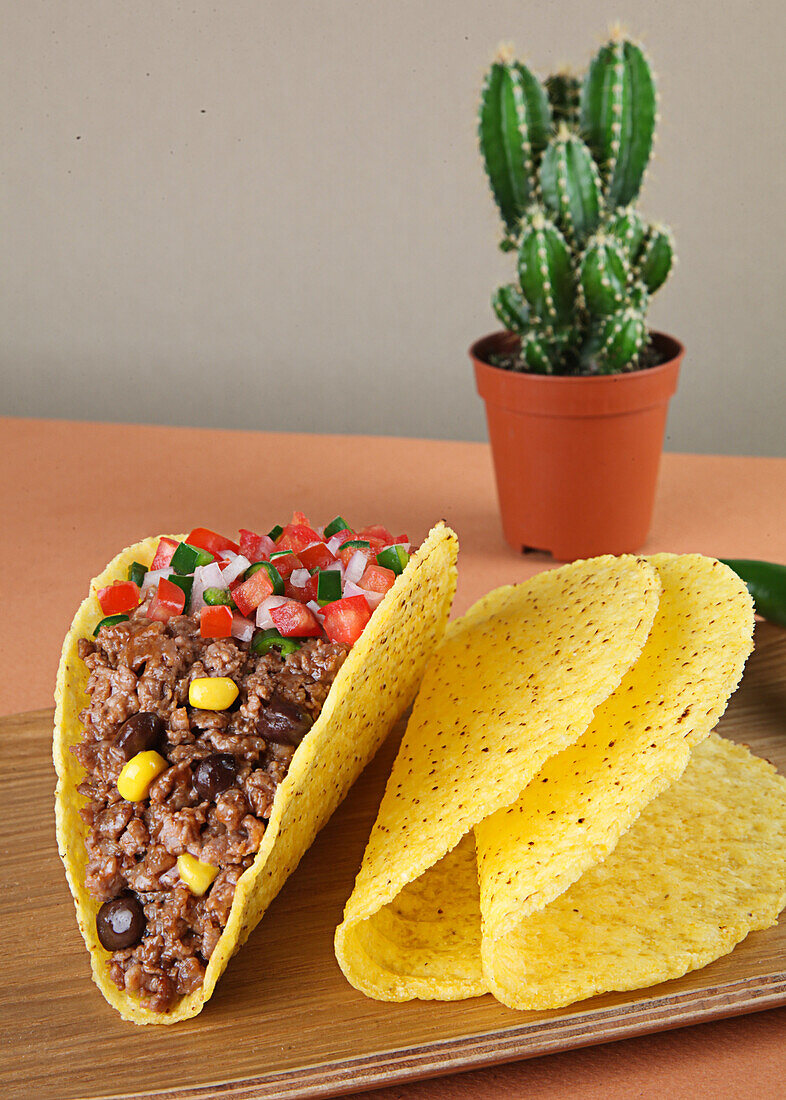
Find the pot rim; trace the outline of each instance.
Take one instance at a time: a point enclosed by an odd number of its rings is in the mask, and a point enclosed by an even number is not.
[[[501,343],[515,344],[518,339],[517,335],[506,330],[497,330],[478,339],[469,347],[469,355],[472,360],[491,371],[508,378],[521,380],[536,379],[539,384],[554,386],[613,384],[620,384],[644,377],[654,379],[671,371],[675,360],[680,360],[684,354],[684,345],[672,335],[655,330],[649,330],[649,335],[654,343],[667,353],[668,358],[658,366],[611,374],[595,375],[549,375],[505,370],[488,362],[486,356]]]

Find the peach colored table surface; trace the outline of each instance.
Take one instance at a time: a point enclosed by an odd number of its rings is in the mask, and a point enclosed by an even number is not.
[[[453,613],[460,614],[488,588],[519,581],[554,564],[549,557],[516,555],[501,539],[489,449],[483,444],[381,438],[237,432],[0,418],[0,562],[0,715],[50,706],[61,640],[90,580],[120,548],[145,536],[202,525],[232,534],[242,525],[264,530],[300,509],[321,524],[340,512],[355,524],[379,522],[421,540],[434,521],[444,517],[460,538],[459,585]],[[740,1018],[374,1093],[379,1100],[516,1097],[777,1097],[786,1096],[786,1009]],[[755,557],[786,561],[786,460],[666,454],[663,460],[651,536],[642,551],[700,552],[720,557]],[[20,632],[34,643],[35,663],[19,645]]]

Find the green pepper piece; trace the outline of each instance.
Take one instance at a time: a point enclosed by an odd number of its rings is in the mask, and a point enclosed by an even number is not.
[[[350,530],[348,523],[340,516],[336,516],[324,529],[324,536],[325,540],[330,538],[342,530]]]
[[[228,590],[216,587],[207,587],[203,593],[203,598],[206,604],[210,606],[223,605],[235,610],[236,606]]]
[[[141,587],[145,576],[148,571],[147,567],[136,561],[134,561],[128,568],[127,578]]]
[[[193,575],[170,575],[169,580],[174,584],[182,589],[185,595],[184,613],[187,613],[190,601],[194,580]]]
[[[283,657],[298,650],[303,642],[293,638],[285,638],[274,628],[257,631],[251,643],[250,651],[257,655],[265,655],[273,649],[278,649]]]
[[[339,600],[341,597],[341,574],[338,570],[333,569],[329,570],[321,570],[318,572],[317,591],[317,601],[320,606]]]
[[[378,564],[393,571],[396,575],[400,575],[403,571],[409,559],[409,555],[399,543],[382,550],[375,558]]]
[[[764,618],[786,628],[786,565],[753,559],[721,559],[723,563],[733,570],[745,583],[754,601],[756,613]]]
[[[370,544],[367,540],[359,539],[351,539],[341,544],[339,548],[341,550],[349,548],[358,549],[370,549]]]
[[[275,558],[276,559],[286,556],[294,556],[294,552],[288,549],[286,550],[276,551],[271,553],[270,558],[271,563]]]
[[[215,561],[214,555],[204,549],[182,542],[177,546],[170,563],[171,567],[177,573],[183,575],[191,574],[199,566],[203,566]]]
[[[279,525],[275,525],[268,533],[268,537],[272,539],[275,542],[283,532],[283,527]]]
[[[122,613],[105,617],[99,621],[93,632],[93,637],[97,636],[102,627],[107,626],[111,627],[121,622],[129,620],[129,615]]]

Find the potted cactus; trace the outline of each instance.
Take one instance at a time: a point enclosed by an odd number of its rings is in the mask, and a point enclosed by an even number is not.
[[[635,206],[652,149],[656,116],[656,89],[647,59],[641,47],[616,30],[592,60],[584,80],[565,72],[541,81],[506,48],[497,53],[480,96],[479,147],[503,225],[502,250],[516,253],[516,279],[496,289],[491,306],[505,329],[479,340],[470,348],[479,392],[485,401],[505,536],[513,548],[546,550],[561,559],[638,550],[648,534],[669,398],[675,391],[683,348],[674,338],[647,330],[646,315],[651,296],[664,284],[672,268],[675,250],[669,229],[643,220]]]

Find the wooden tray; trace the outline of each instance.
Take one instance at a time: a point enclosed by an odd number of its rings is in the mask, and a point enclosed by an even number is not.
[[[0,719],[0,762],[3,790],[0,914],[3,948],[0,1071],[4,1096],[61,1097],[157,1096],[175,1099],[333,1096],[367,1087],[460,1071],[786,1004],[786,924],[750,936],[730,955],[700,971],[647,990],[598,997],[557,1012],[516,1014],[487,996],[463,1002],[392,1005],[370,1001],[346,984],[333,958],[332,935],[353,882],[395,750],[395,738],[383,750],[318,839],[240,954],[236,956],[201,1016],[170,1028],[140,1028],[122,1022],[94,988],[55,845],[52,806],[54,778],[50,760],[51,711]],[[723,734],[746,743],[786,771],[786,632],[762,623],[757,628],[757,648],[721,727]]]

